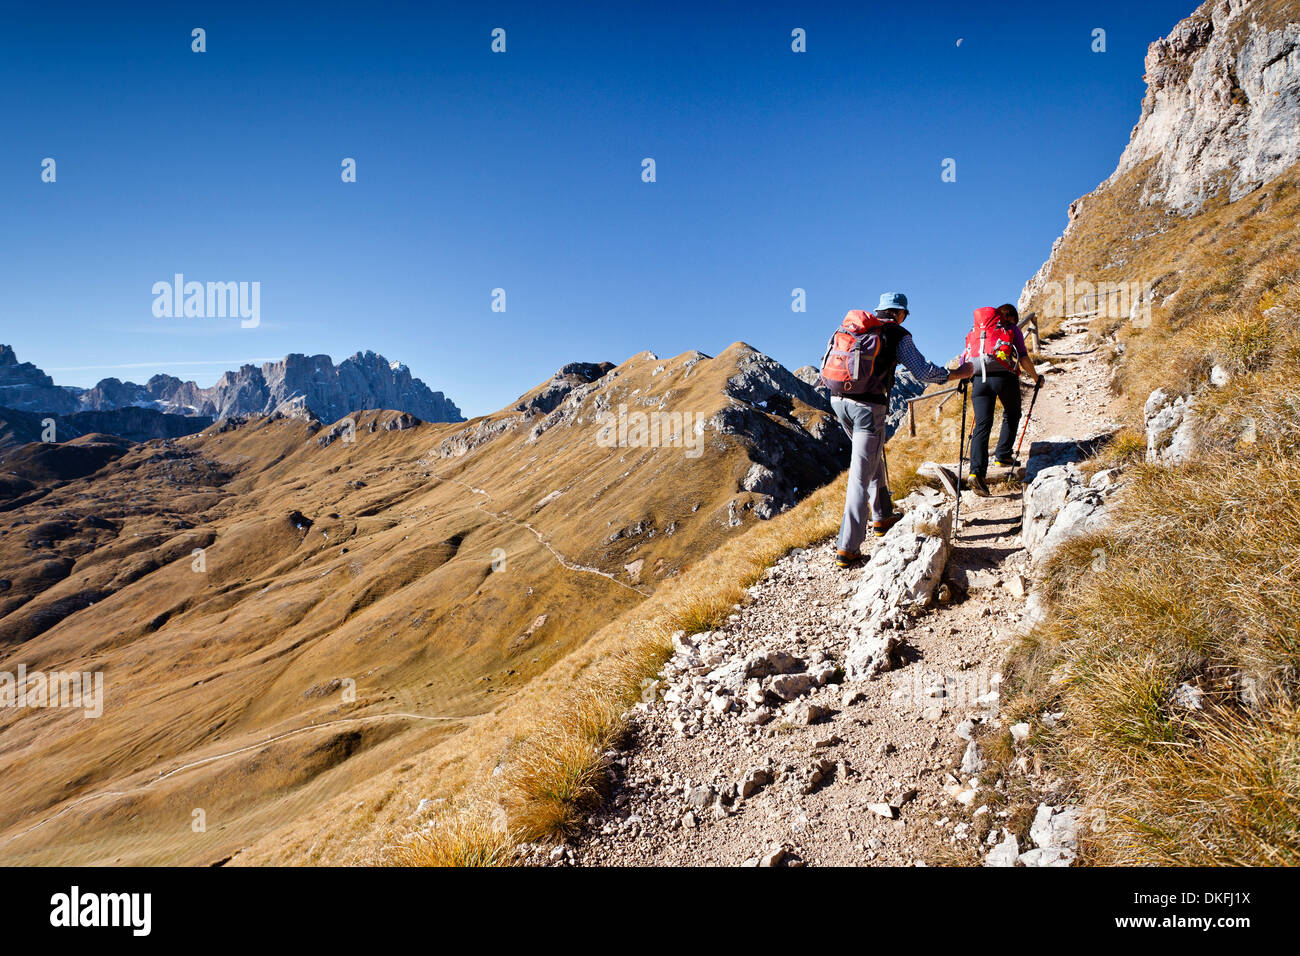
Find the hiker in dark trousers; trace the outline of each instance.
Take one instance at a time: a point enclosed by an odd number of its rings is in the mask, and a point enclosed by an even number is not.
[[[823,383],[831,387],[831,406],[853,446],[844,512],[838,541],[837,566],[844,568],[859,562],[869,520],[875,536],[883,536],[902,516],[894,511],[883,458],[889,397],[894,383],[895,369],[900,362],[918,379],[932,384],[970,377],[974,369],[969,363],[952,372],[928,362],[918,351],[909,332],[901,327],[908,314],[907,297],[900,293],[884,293],[874,314],[858,310],[851,311],[832,340],[823,363]],[[837,374],[835,357],[853,354],[845,349],[854,339],[866,339],[879,350],[860,378],[860,393],[844,394],[846,377],[852,383],[852,373]]]
[[[1020,372],[1035,382],[1039,376],[1027,350],[1022,333],[1018,326],[1019,316],[1015,305],[1005,304],[995,309],[988,307],[975,310],[975,328],[969,335],[965,357],[975,366],[970,395],[975,418],[970,444],[970,485],[975,494],[986,497],[990,494],[986,481],[989,442],[996,402],[1000,402],[1003,410],[1002,424],[994,456],[995,463],[1003,467],[1016,467],[1020,463],[1013,458],[1015,438],[1021,414]],[[977,343],[983,338],[983,348]]]

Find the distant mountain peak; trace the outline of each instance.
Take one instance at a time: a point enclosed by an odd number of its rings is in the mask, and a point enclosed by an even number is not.
[[[334,422],[355,411],[382,408],[405,412],[428,422],[456,422],[465,420],[457,405],[410,374],[408,367],[369,350],[356,352],[336,366],[328,355],[291,353],[281,360],[224,371],[213,386],[204,388],[170,375],[156,373],[143,385],[113,377],[102,379],[91,389],[56,387],[48,375],[30,363],[19,363],[12,347],[0,344],[0,405],[25,411],[70,414],[83,411],[111,411],[123,408],[148,408],[179,416],[219,418],[255,414],[313,415],[323,421]]]
[[[20,362],[11,346],[3,343],[0,347],[0,405],[19,408],[27,407],[36,411],[35,403],[50,401],[56,402],[67,401],[64,390],[56,388],[51,378],[31,362]]]

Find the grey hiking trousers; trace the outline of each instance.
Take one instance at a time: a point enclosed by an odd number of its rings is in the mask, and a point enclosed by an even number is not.
[[[851,552],[859,552],[872,520],[884,520],[894,512],[884,464],[884,451],[887,410],[885,405],[864,403],[855,400],[832,396],[831,405],[839,421],[853,444],[844,513],[838,543],[840,549]]]

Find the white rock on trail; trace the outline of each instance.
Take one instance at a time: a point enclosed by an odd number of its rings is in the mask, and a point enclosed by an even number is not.
[[[750,769],[738,784],[738,790],[741,798],[747,798],[758,792],[762,788],[771,782],[771,776],[767,768],[758,767]]]
[[[845,669],[849,679],[862,680],[891,668],[899,638],[883,628],[899,621],[909,612],[928,606],[941,579],[948,555],[952,516],[952,508],[923,506],[909,512],[884,538],[873,553],[846,604],[851,617],[856,620],[845,660]]]
[[[790,673],[780,675],[771,679],[769,690],[783,701],[791,701],[805,694],[815,684],[812,676],[806,673]]]
[[[973,740],[975,728],[982,722],[982,717],[977,715],[966,718],[957,725],[955,732],[959,738],[968,742]]]
[[[1008,833],[1002,842],[996,845],[986,856],[984,865],[988,867],[1014,867],[1020,854],[1018,842],[1014,834]]]
[[[780,865],[785,859],[788,851],[783,847],[776,847],[763,855],[758,864],[759,867],[775,867]]]
[[[980,745],[972,740],[968,745],[964,753],[961,765],[961,771],[964,776],[971,776],[980,773],[985,768],[985,762]]]
[[[819,722],[826,718],[831,712],[827,707],[813,702],[803,702],[796,705],[790,712],[790,718],[792,722],[801,725],[811,725]]]
[[[1076,849],[1078,845],[1078,835],[1080,807],[1069,807],[1058,809],[1044,803],[1038,807],[1035,818],[1030,830],[1030,837],[1040,847],[1046,848],[1055,846]]]
[[[956,576],[965,587],[967,591],[989,589],[999,586],[999,579],[996,572],[986,569],[965,569],[957,572]]]
[[[1025,491],[1022,543],[1033,565],[1039,563],[1064,540],[1101,528],[1106,521],[1104,492],[1089,486],[1079,468],[1073,463],[1046,468],[1038,474]]]

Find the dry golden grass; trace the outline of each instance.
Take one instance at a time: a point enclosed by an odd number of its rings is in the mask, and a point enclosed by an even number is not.
[[[1132,428],[1124,428],[1112,437],[1098,456],[1104,467],[1127,467],[1144,461],[1146,450],[1146,440],[1144,434]]]
[[[637,702],[672,650],[670,641],[658,630],[636,639],[626,651],[599,664],[568,697],[542,718],[511,755],[504,788],[513,830],[523,839],[538,840],[570,834],[587,810],[598,804],[606,778],[606,754],[625,735],[627,709]]]
[[[358,441],[321,446],[302,420],[264,420],[181,439],[173,447],[141,446],[93,477],[61,485],[28,506],[0,514],[0,644],[34,623],[42,633],[0,651],[30,665],[83,660],[130,686],[92,727],[42,714],[0,711],[0,731],[11,744],[0,755],[0,830],[7,862],[74,864],[339,863],[370,862],[388,826],[406,827],[418,799],[450,797],[482,781],[527,720],[573,688],[572,677],[625,642],[641,593],[674,586],[684,568],[743,532],[725,521],[751,457],[741,440],[711,435],[707,455],[693,460],[670,448],[602,448],[591,424],[540,431],[508,410],[476,422],[371,431],[389,412],[358,412]],[[733,404],[725,385],[751,353],[736,345],[714,359],[633,357],[599,387],[612,405],[660,389],[676,408],[707,416]],[[111,526],[80,525],[75,537],[33,551],[27,531],[64,512],[91,513]],[[809,489],[827,476],[815,446],[789,462],[793,481]],[[200,836],[174,825],[176,806],[201,807],[223,822]],[[519,423],[463,454],[438,457],[492,423]],[[89,829],[81,813],[59,812],[82,797],[95,797],[100,814]],[[64,557],[75,566],[63,580],[44,580],[42,567]],[[719,594],[697,623],[730,607],[731,594]],[[77,595],[96,595],[92,604],[57,621]],[[195,547],[208,548],[204,574],[190,569]],[[820,412],[796,404],[791,414],[813,426]],[[173,775],[166,771],[212,755],[218,758]],[[296,511],[315,522],[306,530],[288,517]],[[296,733],[262,747],[250,746],[289,730]],[[30,746],[42,751],[41,761],[24,760]],[[627,565],[643,562],[635,581]],[[342,691],[354,679],[355,700]]]
[[[1265,316],[1232,310],[1217,316],[1214,321],[1195,328],[1191,338],[1192,345],[1203,353],[1206,362],[1216,361],[1233,374],[1242,374],[1256,370],[1267,362],[1272,343],[1273,332]]]
[[[1008,716],[1032,720],[1049,709],[1067,713],[1063,730],[1040,738],[1048,762],[1074,780],[1088,803],[1106,815],[1084,845],[1088,861],[1115,864],[1264,865],[1300,863],[1300,445],[1300,408],[1295,379],[1300,363],[1300,201],[1294,168],[1284,179],[1231,206],[1220,204],[1158,237],[1122,250],[1130,267],[1175,277],[1163,288],[1169,307],[1156,309],[1150,328],[1117,329],[1128,350],[1118,361],[1117,403],[1133,424],[1101,454],[1099,463],[1124,467],[1129,484],[1104,531],[1075,539],[1056,551],[1042,570],[1049,617],[1014,650],[1007,667]],[[1172,469],[1145,465],[1140,406],[1155,386],[1196,394],[1199,450],[1194,461]],[[1112,224],[1102,219],[1075,227],[1073,267],[1087,266],[1087,255],[1115,255],[1120,245],[1102,238]],[[1202,710],[1180,708],[1171,698],[1182,683],[1204,692]],[[1206,381],[1214,364],[1233,374],[1227,386],[1212,389]]]
[[[1106,801],[1110,823],[1098,839],[1104,860],[1118,864],[1165,863],[1183,865],[1300,865],[1300,784],[1300,721],[1293,706],[1268,708],[1245,719],[1231,712],[1220,712],[1194,728],[1197,741],[1195,748],[1171,748],[1137,765],[1124,798],[1140,801],[1127,807],[1114,800]]]
[[[424,828],[403,838],[402,842],[390,848],[386,860],[390,865],[420,867],[489,867],[510,865],[514,858],[515,838],[505,827],[502,814],[497,810],[480,802],[462,801],[456,806],[432,815]]]

